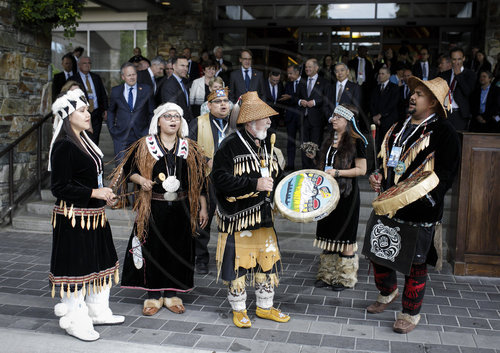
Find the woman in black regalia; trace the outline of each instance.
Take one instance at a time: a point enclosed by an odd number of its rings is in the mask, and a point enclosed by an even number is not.
[[[51,170],[51,191],[57,199],[53,212],[51,222],[53,226],[53,243],[49,279],[52,285],[53,298],[57,287],[61,297],[61,302],[55,306],[55,315],[60,316],[59,325],[69,334],[85,341],[92,341],[99,338],[99,333],[94,330],[93,325],[122,323],[125,317],[113,315],[109,307],[109,296],[113,274],[118,283],[118,261],[109,225],[106,218],[104,207],[112,202],[114,195],[111,189],[102,186],[102,152],[89,138],[85,131],[91,127],[91,118],[88,109],[88,103],[82,90],[78,89],[68,91],[57,99],[52,106],[55,119],[55,130],[49,154],[49,171]]]
[[[317,276],[316,287],[325,287],[331,285],[333,290],[338,291],[354,287],[357,281],[358,257],[356,253],[357,247],[356,238],[359,218],[360,202],[360,196],[358,184],[356,178],[366,173],[366,150],[367,140],[359,131],[356,124],[357,109],[352,105],[343,104],[336,107],[333,115],[330,119],[333,129],[329,138],[324,142],[316,159],[318,169],[323,170],[335,178],[338,182],[340,193],[340,199],[336,209],[325,218],[317,222],[315,245],[321,248],[323,252],[320,256],[320,264]]]
[[[143,305],[143,315],[150,316],[156,314],[163,305],[173,312],[181,315],[185,310],[181,300],[176,294],[190,291],[193,287],[195,253],[193,237],[198,226],[203,228],[208,221],[207,204],[205,196],[206,186],[206,161],[194,141],[187,139],[187,124],[183,117],[183,109],[173,103],[166,103],[155,109],[148,135],[142,138],[130,147],[122,163],[114,172],[114,183],[118,185],[129,180],[139,186],[134,209],[137,213],[136,221],[126,250],[121,287],[147,290],[148,296]]]

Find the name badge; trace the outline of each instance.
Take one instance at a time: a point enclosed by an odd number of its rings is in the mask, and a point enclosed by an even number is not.
[[[260,169],[260,173],[262,177],[268,177],[270,176],[269,171],[270,170],[266,167],[261,167]]]
[[[331,166],[325,166],[324,171],[327,172],[328,170],[332,170],[334,168]]]
[[[402,148],[400,147],[395,146],[393,147],[392,147],[391,151],[387,165],[389,167],[396,167],[399,161],[400,155],[401,157]]]
[[[103,174],[102,172],[98,175],[97,179],[98,183],[98,188],[102,188],[103,186]]]

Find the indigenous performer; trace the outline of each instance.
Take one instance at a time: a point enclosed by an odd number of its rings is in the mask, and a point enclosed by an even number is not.
[[[118,283],[118,269],[119,265],[110,227],[107,221],[104,208],[106,203],[110,205],[114,196],[111,189],[103,186],[102,179],[103,173],[102,152],[87,135],[85,131],[91,127],[91,118],[88,109],[89,105],[82,89],[68,91],[56,100],[52,106],[56,126],[49,152],[49,171],[51,171],[51,191],[57,199],[52,215],[53,235],[53,243],[49,279],[52,284],[52,298],[55,294],[56,286],[60,286],[61,302],[54,307],[55,314],[60,317],[59,324],[67,333],[84,341],[93,341],[99,339],[99,334],[92,325],[124,323],[124,316],[113,315],[109,307],[109,297],[113,274],[115,283]]]
[[[211,92],[207,99],[208,103],[209,113],[199,116],[191,121],[189,125],[189,135],[191,139],[197,142],[208,161],[208,166],[207,175],[210,173],[213,162],[213,157],[223,140],[230,133],[229,123],[227,118],[230,112],[229,107],[228,88],[216,90]],[[208,222],[204,228],[200,229],[199,236],[195,239],[196,267],[197,274],[208,274],[209,252],[207,247],[210,239],[210,232],[211,222],[216,208],[215,193],[213,189],[213,184],[209,186],[209,201]]]
[[[282,173],[267,134],[271,121],[269,117],[279,114],[257,97],[257,92],[251,91],[242,95],[231,116],[231,127],[235,121],[245,126],[226,138],[215,155],[211,177],[215,188],[217,201],[217,216],[219,235],[216,256],[218,274],[229,287],[228,299],[233,311],[233,322],[238,327],[251,327],[251,322],[246,313],[246,275],[250,274],[251,281],[256,286],[256,313],[258,317],[285,323],[291,318],[273,307],[274,287],[278,285],[278,277],[277,273],[281,263],[277,237],[273,226],[272,207],[271,203],[275,180],[280,178]]]
[[[435,239],[435,228],[442,218],[445,193],[451,186],[458,169],[460,152],[458,136],[455,130],[446,118],[447,116],[443,103],[449,90],[447,83],[439,77],[426,82],[412,76],[408,83],[412,93],[409,103],[410,118],[393,125],[384,137],[379,156],[382,158],[383,175],[373,173],[369,179],[371,187],[378,192],[398,184],[423,171],[433,171],[439,179],[437,186],[431,191],[422,197],[397,210],[392,218],[371,216],[367,226],[363,254],[367,254],[371,251],[367,241],[371,242],[382,235],[385,248],[398,250],[386,256],[370,257],[373,265],[376,286],[380,293],[376,301],[367,308],[368,313],[382,313],[398,296],[396,270],[405,273],[405,282],[402,303],[402,307],[393,326],[394,332],[407,333],[413,330],[420,320],[420,312],[425,290],[427,274],[427,264],[436,265],[439,256],[434,244],[441,245],[441,240],[438,232]],[[408,265],[403,269],[396,267],[400,260],[408,259]],[[394,222],[393,226],[388,226],[388,221]]]
[[[356,254],[357,248],[356,238],[359,218],[360,202],[360,194],[356,177],[366,174],[366,147],[368,143],[357,127],[356,122],[358,111],[353,105],[341,104],[335,108],[331,121],[333,130],[330,136],[323,144],[316,162],[318,168],[335,177],[338,183],[341,196],[337,208],[325,218],[318,221],[314,245],[324,250],[320,257],[320,264],[315,285],[320,288],[332,285],[333,291],[341,291],[347,288],[352,288],[357,282],[357,272],[359,265],[359,260]],[[315,157],[310,153],[308,157]]]
[[[208,220],[206,199],[204,193],[206,189],[206,162],[196,143],[186,138],[188,131],[182,108],[173,103],[166,103],[156,108],[149,129],[149,135],[140,139],[129,148],[123,161],[113,172],[113,184],[118,187],[129,179],[140,187],[134,208],[137,213],[135,224],[126,250],[121,287],[146,290],[148,297],[143,304],[143,315],[150,316],[156,314],[163,305],[172,312],[182,315],[185,311],[182,301],[176,294],[190,291],[193,287],[194,249],[194,237],[198,224],[202,229]]]

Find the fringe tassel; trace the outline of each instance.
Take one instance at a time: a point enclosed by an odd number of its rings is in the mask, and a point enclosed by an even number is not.
[[[55,285],[53,282],[52,284],[51,297],[54,298],[55,296]]]
[[[114,281],[116,285],[119,283],[119,271],[117,267],[115,270],[114,277],[115,275],[114,280]]]

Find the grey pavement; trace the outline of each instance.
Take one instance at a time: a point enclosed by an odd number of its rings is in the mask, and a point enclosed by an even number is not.
[[[447,263],[441,272],[430,271],[420,325],[408,335],[394,333],[391,327],[401,304],[400,300],[394,303],[383,314],[373,315],[366,312],[365,307],[375,299],[377,294],[368,262],[364,259],[360,260],[359,281],[354,289],[338,292],[313,287],[320,252],[293,237],[282,239],[283,272],[280,285],[276,290],[275,305],[292,316],[290,322],[282,324],[260,319],[255,316],[255,297],[252,290],[248,291],[249,314],[252,321],[252,329],[238,329],[232,324],[230,307],[226,299],[226,288],[216,280],[215,265],[212,258],[209,275],[195,277],[195,288],[190,294],[181,295],[187,310],[184,315],[176,315],[163,308],[155,317],[143,317],[141,313],[145,292],[113,287],[110,300],[113,311],[126,317],[125,324],[117,326],[96,326],[102,339],[91,343],[82,342],[65,334],[59,327],[52,310],[58,299],[52,299],[47,278],[51,251],[51,233],[21,232],[3,228],[0,235],[0,352],[137,352],[146,350],[150,352],[256,352],[317,353],[378,352],[487,353],[500,352],[500,278],[453,276]],[[126,239],[114,240],[121,261],[125,251]],[[399,277],[400,291],[404,279]],[[213,255],[214,241],[210,242]]]

